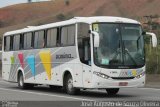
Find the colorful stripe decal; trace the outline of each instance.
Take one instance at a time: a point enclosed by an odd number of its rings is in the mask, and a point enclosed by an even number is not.
[[[31,70],[32,76],[36,77],[35,76],[35,72],[36,74],[35,69],[35,59],[34,55],[29,55],[27,58],[27,62]]]
[[[136,70],[132,70],[132,75],[135,76],[137,75],[137,71]]]
[[[40,58],[44,68],[47,74],[49,80],[51,80],[51,55],[50,51],[41,51],[40,53],[39,51]]]
[[[15,60],[14,56],[12,56],[10,57],[11,63],[12,64],[16,63],[15,62]]]
[[[21,65],[22,68],[24,68],[24,58],[23,60],[24,56],[23,58],[23,53],[19,53],[18,55],[19,61]]]

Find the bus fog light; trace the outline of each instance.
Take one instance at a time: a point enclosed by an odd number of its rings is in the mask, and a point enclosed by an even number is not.
[[[109,76],[105,74],[98,72],[95,71],[92,73],[102,78],[107,79],[109,78]]]

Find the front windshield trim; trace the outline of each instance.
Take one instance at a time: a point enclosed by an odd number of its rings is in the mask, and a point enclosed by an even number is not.
[[[142,64],[136,65],[138,64],[132,65],[126,65],[122,64],[116,65],[107,65],[99,64],[95,62],[95,57],[96,57],[94,53],[93,56],[93,61],[95,65],[103,68],[118,69],[127,69],[140,68],[144,66],[145,66],[145,52],[144,43],[143,46],[143,50],[142,48],[144,55],[144,62]],[[143,27],[139,24],[135,23],[118,23],[104,22],[99,22],[101,23],[98,22],[96,23],[92,23],[92,30],[94,31],[93,25],[96,24],[117,24],[119,26],[120,30],[120,36],[122,39],[121,29],[121,25],[125,24],[124,25],[126,24],[129,25],[136,25],[140,26],[141,30],[142,28]],[[135,64],[134,59],[132,59],[130,55],[129,55],[133,62],[134,62]],[[93,46],[93,52],[95,52],[95,48]],[[143,40],[143,44],[144,42],[144,38],[142,34]],[[122,44],[123,41],[121,38],[122,41],[120,41],[122,45],[123,43]],[[94,41],[93,39],[93,43],[94,45]],[[123,60],[125,59],[123,58],[122,58]],[[123,46],[122,48],[124,48]]]

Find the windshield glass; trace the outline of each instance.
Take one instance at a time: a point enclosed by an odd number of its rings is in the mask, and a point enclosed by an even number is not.
[[[93,24],[93,30],[99,33],[100,37],[100,44],[98,48],[94,48],[94,61],[96,65],[101,66],[112,68],[122,68],[141,67],[143,66],[145,61],[144,58],[144,39],[143,39],[141,26],[137,24],[120,24],[101,23],[97,24]]]

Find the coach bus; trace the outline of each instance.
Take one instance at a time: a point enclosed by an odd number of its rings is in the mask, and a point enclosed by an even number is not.
[[[2,58],[2,79],[11,82],[17,82],[19,87],[23,89],[27,88],[31,88],[36,85],[44,84],[49,86],[52,88],[60,86],[69,94],[75,94],[82,89],[105,89],[109,95],[113,95],[117,94],[120,88],[144,87],[145,83],[145,60],[144,37],[149,35],[151,38],[153,47],[156,47],[157,43],[157,39],[155,33],[145,32],[143,31],[140,22],[131,19],[119,17],[101,16],[96,16],[94,17],[75,17],[69,20],[54,23],[38,26],[29,26],[23,29],[7,32],[3,35]]]

